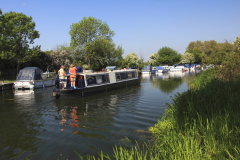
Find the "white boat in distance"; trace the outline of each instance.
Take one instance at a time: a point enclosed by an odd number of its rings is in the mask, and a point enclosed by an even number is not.
[[[158,74],[161,73],[165,73],[169,71],[169,70],[168,66],[157,66],[156,69],[157,67],[157,71],[154,73]]]
[[[42,77],[43,73],[42,70],[37,67],[27,67],[21,70],[20,69],[18,76],[16,80],[13,84],[15,89],[33,89],[45,87],[52,86],[55,84],[55,78],[48,78],[45,76]]]
[[[170,68],[170,72],[180,72],[181,71],[182,72],[184,68],[184,65],[172,65],[174,66]]]
[[[141,73],[144,74],[151,74],[155,72],[152,70],[152,65],[145,65],[143,68]]]

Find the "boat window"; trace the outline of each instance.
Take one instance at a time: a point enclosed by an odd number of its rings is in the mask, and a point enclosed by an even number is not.
[[[134,72],[129,72],[131,73],[127,73],[128,77],[128,78],[132,78],[132,73]]]
[[[96,80],[97,84],[104,82],[102,80],[102,76],[96,76]]]
[[[88,76],[87,79],[87,84],[90,85],[96,84],[96,76]]]
[[[131,75],[132,73],[132,78],[135,78],[136,76],[136,72],[132,72]]]
[[[105,75],[105,82],[109,82],[109,75]]]
[[[120,73],[121,79],[126,79],[127,77],[126,73]]]
[[[117,73],[116,76],[116,80],[121,80],[121,77],[119,73]]]

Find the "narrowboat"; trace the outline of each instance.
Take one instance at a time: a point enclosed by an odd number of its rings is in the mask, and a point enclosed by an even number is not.
[[[42,70],[37,67],[27,67],[21,70],[20,70],[16,80],[13,84],[14,89],[18,90],[19,89],[33,89],[31,90],[38,88],[46,87],[50,86],[54,86],[55,84],[55,78],[52,78],[48,76],[44,76]]]
[[[137,69],[130,69],[114,70],[91,72],[82,71],[78,69],[76,77],[75,86],[71,86],[69,75],[67,75],[65,79],[56,79],[55,82],[55,86],[53,90],[53,97],[58,98],[71,95],[77,95],[86,96],[84,95],[91,93],[89,94],[100,92],[105,92],[109,90],[120,88],[125,88],[134,85],[139,85],[140,83],[140,77],[138,73]]]

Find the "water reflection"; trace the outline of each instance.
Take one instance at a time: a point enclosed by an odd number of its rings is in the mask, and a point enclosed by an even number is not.
[[[168,94],[171,93],[178,88],[185,82],[189,85],[191,84],[196,74],[200,74],[200,71],[192,71],[190,72],[174,72],[160,73],[156,74],[156,79],[152,79],[151,84],[152,87],[158,88],[163,92]]]
[[[26,159],[24,158],[32,155],[37,152],[39,146],[38,145],[41,140],[38,135],[44,133],[41,129],[43,122],[39,120],[39,116],[34,114],[31,110],[25,110],[21,111],[16,104],[18,100],[26,98],[28,99],[32,97],[32,93],[28,92],[24,92],[24,94],[16,98],[12,91],[3,91],[6,93],[2,96],[4,97],[4,101],[0,101],[0,155],[0,159]]]

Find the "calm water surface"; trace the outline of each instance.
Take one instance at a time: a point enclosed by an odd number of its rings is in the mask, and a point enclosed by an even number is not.
[[[198,73],[193,72],[189,73],[170,73],[154,75],[141,75],[141,85],[84,97],[71,97],[63,99],[53,99],[52,94],[52,88],[50,87],[44,90],[40,89],[33,91],[19,91],[14,93],[11,89],[0,93],[0,159],[25,159],[25,157],[32,159],[79,159],[77,154],[73,151],[76,151],[83,156],[87,154],[97,155],[101,150],[109,154],[113,154],[112,147],[116,145],[128,146],[129,145],[134,145],[136,141],[141,144],[147,141],[148,132],[148,127],[154,125],[165,110],[165,103],[172,103],[172,98],[176,93],[185,91],[189,88],[188,86],[196,75]]]

